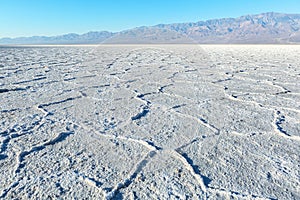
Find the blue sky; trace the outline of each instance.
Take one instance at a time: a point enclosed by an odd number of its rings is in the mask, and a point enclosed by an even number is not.
[[[226,17],[237,17],[243,15],[274,11],[274,12],[295,13],[300,13],[300,0],[217,0],[207,0],[205,1],[197,0],[118,0],[0,0],[0,38],[5,37],[13,37],[39,35],[55,35],[69,33],[84,33],[90,31],[98,31],[102,30],[117,31],[144,25],[153,25],[161,23],[188,22],[193,22],[210,19]]]

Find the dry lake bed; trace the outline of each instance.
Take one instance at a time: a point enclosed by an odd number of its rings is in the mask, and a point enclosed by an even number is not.
[[[293,45],[120,45],[100,45],[96,46],[46,46],[0,47],[0,199],[285,199],[300,199],[300,46]]]

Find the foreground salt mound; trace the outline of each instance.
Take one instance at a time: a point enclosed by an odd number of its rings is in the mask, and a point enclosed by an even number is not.
[[[0,48],[0,117],[0,194],[2,199],[43,199],[47,198],[84,199],[245,199],[300,199],[299,167],[300,131],[299,62],[298,57],[300,50],[299,46],[196,46],[192,45],[178,46],[157,46],[121,46]]]

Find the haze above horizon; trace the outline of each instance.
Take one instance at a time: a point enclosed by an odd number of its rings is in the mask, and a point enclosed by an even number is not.
[[[159,0],[145,1],[132,0],[128,1],[115,0],[107,1],[88,0],[82,1],[60,0],[45,0],[41,1],[37,0],[11,0],[9,1],[1,0],[0,25],[0,38],[7,37],[15,37],[41,35],[51,36],[69,33],[83,33],[91,31],[110,31],[115,32],[140,26],[147,26],[159,24],[202,21],[210,19],[233,17],[238,17],[243,15],[270,12],[293,13],[300,13],[300,4],[299,0],[288,0],[284,1],[278,0],[253,0],[235,1],[231,0],[227,1],[215,0],[207,1],[191,0],[187,1],[173,0],[157,1]]]

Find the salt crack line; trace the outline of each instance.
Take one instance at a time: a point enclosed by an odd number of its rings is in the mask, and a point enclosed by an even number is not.
[[[172,107],[171,109],[163,105],[160,105],[161,108],[163,108],[164,112],[171,112],[182,117],[190,119],[197,122],[198,123],[205,126],[206,127],[211,130],[216,134],[214,135],[219,135],[220,133],[220,129],[219,129],[212,124],[208,123],[209,122],[202,117],[197,117],[187,114],[182,113],[177,111]]]
[[[15,181],[17,182],[14,182],[7,188],[3,190],[1,195],[0,198],[5,198],[7,195],[11,190],[19,185],[19,181]]]
[[[43,80],[48,78],[45,76],[41,77],[28,80],[21,81],[13,83],[14,84],[21,84],[28,83],[36,81],[38,81]]]
[[[191,141],[184,144],[176,148],[175,151],[179,151],[184,148],[189,146],[201,140],[202,139],[204,139],[215,136],[215,135],[212,136],[198,137],[195,138],[191,140]]]
[[[162,86],[157,89],[157,93],[164,93],[164,89],[168,87],[175,85],[173,84],[170,84]]]
[[[104,134],[96,132],[98,134],[96,135],[101,135],[101,136],[113,139],[118,139],[127,141],[135,143],[138,143],[144,146],[150,150],[152,151],[159,150],[159,148],[146,141],[137,139],[135,139],[123,136],[119,136]]]
[[[156,151],[149,151],[146,156],[137,164],[132,172],[128,178],[123,181],[123,182],[116,185],[111,192],[107,193],[106,198],[107,200],[111,200],[112,199],[117,195],[120,190],[126,188],[130,186],[131,184],[135,179],[139,173],[140,173],[150,160],[150,159],[154,157],[157,153]]]
[[[249,199],[266,200],[275,200],[274,198],[268,197],[260,197],[256,195],[250,194],[245,194],[238,192],[230,190],[226,190],[221,188],[210,187],[207,189],[212,191],[217,192],[224,195],[230,195],[238,198]]]
[[[141,111],[134,116],[131,117],[132,122],[133,121],[138,120],[144,117],[146,117],[146,116],[150,111],[149,107],[147,106],[143,106],[145,107],[142,107]]]
[[[8,88],[1,89],[0,87],[0,93],[3,93],[15,91],[24,91],[29,88],[25,87],[27,88],[23,88],[17,87],[19,88],[6,89]]]
[[[141,144],[143,146],[144,146],[151,151],[159,150],[160,148],[154,145],[150,142],[144,141],[145,140],[134,139],[129,137],[116,135],[105,134],[95,130],[91,128],[89,128],[82,124],[80,124],[76,125],[84,129],[85,130],[95,133],[96,135],[111,139],[117,139],[124,140],[130,142]]]
[[[189,162],[186,157],[179,153],[178,151],[174,150],[169,150],[170,154],[174,156],[176,158],[182,162],[185,167],[191,174],[195,178],[199,185],[202,191],[206,193],[207,192],[207,188],[205,184],[201,174],[197,173],[194,168]]]
[[[42,104],[38,105],[38,108],[43,108],[48,106],[55,105],[63,103],[70,101],[71,101],[82,98],[82,96],[77,96],[73,97],[69,97],[69,98],[58,101],[47,103]]]
[[[100,191],[103,196],[107,195],[106,194],[106,192],[100,187],[102,184],[101,182],[94,179],[95,178],[88,177],[83,174],[78,172],[79,171],[74,171],[75,175],[77,176],[79,180],[92,187],[96,188]]]
[[[295,112],[300,113],[300,110],[292,108],[279,106],[275,106],[263,104],[252,100],[245,100],[237,98],[239,96],[235,96],[228,94],[224,89],[224,92],[225,98],[230,99],[228,100],[239,102],[241,103],[254,105],[267,110],[271,110],[278,109],[278,108],[291,111]],[[257,93],[248,93],[251,94],[259,94]]]
[[[280,115],[280,111],[278,111],[274,110],[274,117],[272,125],[274,127],[274,131],[280,136],[285,138],[290,139],[297,141],[300,141],[300,137],[298,136],[288,134],[281,126],[282,122],[286,121],[285,120],[284,116],[278,116]]]
[[[53,115],[51,114],[53,113],[49,112],[41,106],[40,105],[36,105],[38,106],[35,106],[35,108],[44,114],[44,115],[40,121],[39,119],[39,121],[36,125],[34,129],[35,130],[39,130],[40,128],[41,126],[42,128],[43,124],[45,124],[47,119],[45,118],[48,116]]]
[[[55,144],[60,142],[64,140],[71,135],[75,133],[74,131],[68,131],[66,132],[61,132],[54,138],[43,143],[39,145],[33,146],[30,150],[26,151],[24,151],[20,152],[17,156],[17,163],[18,163],[17,167],[15,171],[15,174],[19,173],[21,169],[26,165],[22,163],[24,162],[25,157],[32,153],[40,151],[44,149],[48,146],[55,145]]]
[[[0,110],[0,113],[8,113],[17,111],[21,111],[24,109],[18,108],[11,108],[13,109],[8,109]],[[25,109],[27,109],[26,107]]]
[[[25,165],[23,162],[25,158],[25,157],[34,152],[40,151],[44,149],[48,146],[51,145],[55,145],[55,144],[64,140],[70,135],[75,133],[73,130],[72,132],[68,126],[67,129],[66,127],[67,132],[63,132],[59,133],[56,137],[50,140],[39,145],[37,145],[33,147],[28,151],[23,151],[18,153],[20,154],[17,154],[17,159],[16,157],[17,162],[17,166],[15,172],[14,172],[15,174],[19,173],[21,169],[25,167]],[[1,195],[0,198],[5,198],[7,195],[13,188],[17,187],[21,179],[17,179],[19,180],[13,182],[9,187],[3,190]]]
[[[146,95],[150,95],[155,93],[143,93],[145,94],[139,93],[135,90],[133,91],[136,95],[134,98],[142,102],[147,106],[150,106],[151,104],[152,103],[144,98]]]
[[[45,107],[53,105],[55,105],[63,103],[70,101],[71,101],[82,98],[82,96],[77,96],[75,97],[70,97],[66,99],[58,101],[48,103],[40,104],[39,104],[35,106],[34,105],[35,109],[36,109],[43,113],[44,115],[41,120],[36,124],[39,126],[36,126],[35,130],[37,130],[41,127],[43,126],[43,125],[46,121],[46,117],[51,115],[54,113],[49,112]]]
[[[199,117],[196,117],[186,114],[178,112],[176,112],[172,111],[176,114],[182,116],[186,118],[188,118],[197,122],[200,124],[201,124],[213,131],[216,134],[214,135],[218,135],[220,134],[220,130],[213,125],[209,123],[208,122],[208,121],[201,117],[197,118]]]

